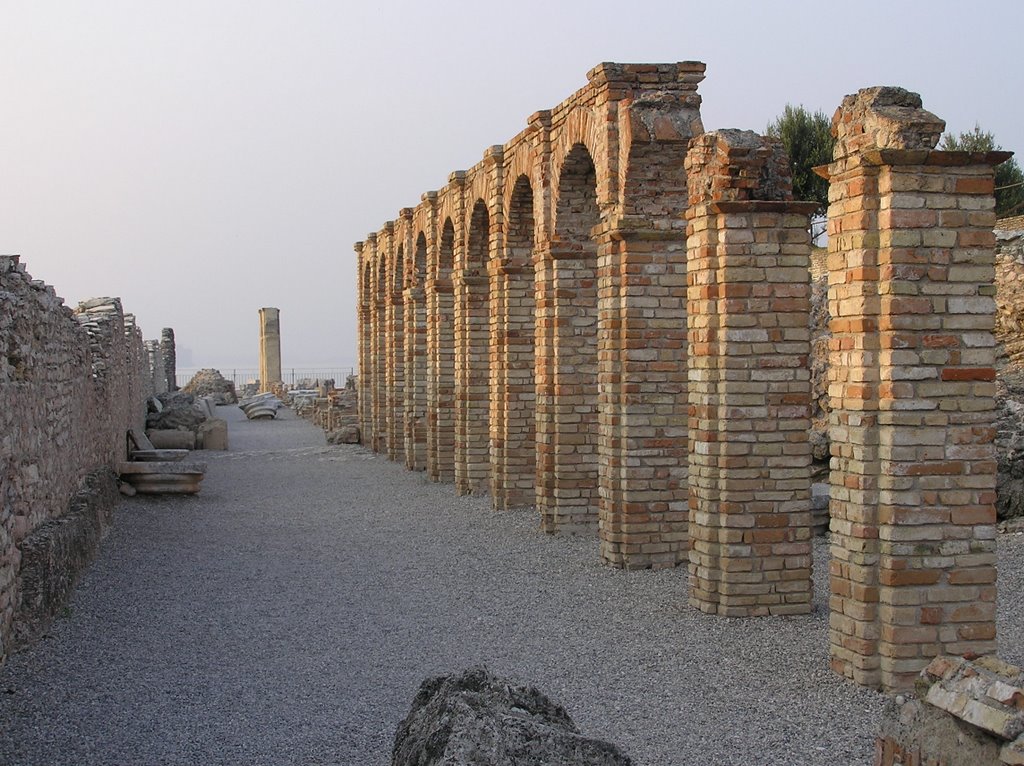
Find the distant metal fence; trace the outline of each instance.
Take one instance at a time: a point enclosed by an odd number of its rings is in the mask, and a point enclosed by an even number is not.
[[[348,376],[355,373],[355,367],[319,368],[309,368],[295,367],[282,370],[283,383],[292,387],[303,381],[322,381],[332,379],[338,387],[343,386]],[[224,378],[233,382],[237,389],[245,384],[258,380],[259,372],[258,368],[231,368],[219,367],[218,369]],[[180,387],[184,387],[201,368],[178,368],[176,372],[176,384]]]

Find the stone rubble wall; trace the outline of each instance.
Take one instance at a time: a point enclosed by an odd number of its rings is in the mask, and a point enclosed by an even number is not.
[[[996,277],[997,293],[996,338],[1001,343],[1006,365],[1015,372],[1024,372],[1024,231],[1009,231],[996,228]]]
[[[0,256],[0,662],[11,651],[15,616],[21,606],[21,573],[23,551],[48,523],[63,516],[89,476],[104,471],[109,472],[126,457],[126,430],[144,425],[145,402],[152,392],[152,375],[141,333],[130,315],[125,315],[117,298],[93,299],[71,310],[51,287],[31,278],[17,256]],[[69,582],[74,573],[64,573]]]
[[[972,659],[940,655],[928,665],[917,680],[913,696],[899,696],[889,702],[876,743],[874,763],[878,766],[1005,766],[1024,764],[1024,671],[990,656]]]

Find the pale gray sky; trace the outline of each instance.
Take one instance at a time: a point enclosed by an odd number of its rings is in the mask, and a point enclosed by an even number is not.
[[[96,295],[119,295],[151,338],[170,325],[195,365],[256,366],[258,307],[281,308],[284,366],[356,364],[354,242],[446,182],[448,172],[473,165],[488,146],[505,142],[522,129],[529,114],[559,102],[585,83],[585,72],[598,62],[705,61],[708,75],[702,86],[704,126],[762,129],[788,102],[832,113],[844,95],[869,85],[896,84],[922,93],[924,104],[959,132],[980,123],[1007,149],[1024,150],[1024,75],[1016,42],[1024,28],[1024,3],[1019,0],[837,3],[793,1],[519,2],[391,2],[384,6],[308,0],[82,0],[0,0],[0,253],[20,253],[33,276],[54,285],[69,303]]]

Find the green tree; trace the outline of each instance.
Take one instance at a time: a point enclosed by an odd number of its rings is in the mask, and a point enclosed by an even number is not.
[[[1005,217],[1024,213],[1024,175],[1016,159],[1012,158],[995,167],[995,196],[997,217]],[[985,152],[1001,150],[992,133],[983,130],[976,124],[972,130],[955,135],[948,133],[943,136],[939,148],[943,150],[954,151]]]
[[[831,132],[831,121],[822,111],[810,113],[801,105],[795,107],[787,103],[783,113],[766,128],[766,135],[781,140],[789,156],[793,179],[793,193],[796,200],[817,202],[819,206],[817,215],[825,215],[828,204],[828,182],[813,172],[814,167],[831,163],[834,141]]]

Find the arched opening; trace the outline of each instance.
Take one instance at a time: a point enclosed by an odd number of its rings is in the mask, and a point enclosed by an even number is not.
[[[488,488],[490,469],[489,426],[489,354],[490,314],[487,266],[490,246],[490,215],[482,199],[474,204],[469,226],[465,262],[456,282],[456,424],[455,467],[456,490],[461,494],[485,492]]]
[[[455,355],[454,306],[452,276],[454,259],[455,233],[452,219],[448,216],[444,221],[438,248],[438,259],[436,271],[428,288],[428,382],[427,405],[428,431],[428,475],[434,481],[454,481],[455,394]]]
[[[400,244],[396,251],[389,282],[388,319],[389,364],[388,375],[388,455],[391,460],[401,459],[404,451],[404,403],[405,381],[404,358],[404,304],[402,292],[404,268],[404,256],[403,249]]]
[[[548,531],[582,531],[596,526],[599,512],[598,331],[597,246],[590,233],[600,222],[594,162],[582,143],[572,146],[561,169],[556,196],[554,236],[552,240],[546,297],[547,334],[552,358],[538,385],[538,470],[539,478],[538,505],[542,515],[542,527]]]
[[[421,231],[417,238],[405,303],[406,315],[405,357],[406,379],[405,402],[405,447],[407,467],[413,470],[424,470],[426,466],[426,436],[427,354],[426,302],[424,289],[427,255],[426,237]]]
[[[499,278],[492,339],[496,354],[494,404],[492,408],[492,494],[496,509],[535,504],[536,447],[535,436],[535,313],[533,256],[535,239],[532,186],[528,177],[523,175],[515,180],[508,211],[504,258]]]

